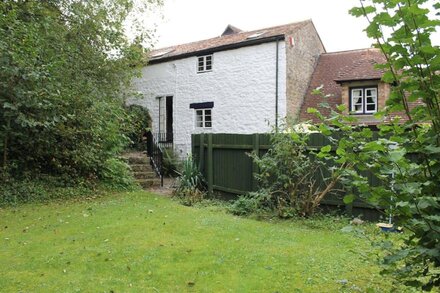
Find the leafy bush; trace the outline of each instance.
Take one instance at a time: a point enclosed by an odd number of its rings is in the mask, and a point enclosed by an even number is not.
[[[315,159],[312,153],[307,147],[308,134],[290,133],[274,133],[271,138],[271,149],[261,158],[255,154],[251,154],[252,158],[259,168],[260,172],[255,175],[260,184],[260,191],[252,193],[240,198],[234,205],[238,212],[249,213],[251,209],[260,210],[271,210],[276,212],[279,217],[289,217],[296,216],[307,217],[311,216],[324,198],[331,192],[338,181],[340,177],[331,175],[325,179],[322,170],[326,169],[324,164],[320,161]],[[320,184],[320,180],[324,180],[325,184]]]
[[[270,210],[269,206],[271,201],[271,195],[264,189],[257,192],[252,192],[245,195],[242,195],[229,206],[228,210],[233,214],[241,216],[247,216],[256,213],[261,213]]]
[[[126,162],[120,159],[110,158],[104,163],[104,167],[101,174],[102,182],[107,186],[113,189],[124,190],[132,190],[136,185],[134,179],[130,170],[130,168]]]
[[[128,122],[126,134],[130,140],[129,148],[136,150],[142,151],[146,151],[145,136],[146,132],[148,131],[151,125],[151,118],[148,109],[138,105],[131,105],[126,107],[126,110],[128,114]]]
[[[186,205],[193,205],[193,204],[201,201],[205,196],[204,180],[202,175],[193,159],[190,154],[183,162],[183,166],[178,178],[177,185],[176,189],[174,191],[174,195],[180,198],[181,202]]]
[[[49,200],[88,197],[95,196],[101,192],[98,191],[105,188],[102,186],[98,186],[90,182],[84,181],[79,181],[73,182],[70,180],[63,181],[61,177],[41,176],[38,178],[33,177],[32,179],[28,178],[18,179],[3,176],[0,186],[0,206],[6,206],[32,202],[43,202]]]
[[[83,1],[20,1],[6,0],[0,2],[0,151],[0,165],[17,180],[38,179],[39,174],[48,174],[53,177],[70,177],[74,180],[98,180],[107,175],[109,161],[120,153],[129,141],[124,133],[128,117],[123,105],[126,98],[131,95],[131,80],[137,74],[144,50],[125,37],[125,21],[131,13],[156,2],[126,0],[104,1],[97,0]],[[134,34],[149,35],[140,27]],[[33,176],[23,176],[27,172]],[[147,41],[140,38],[138,42]]]

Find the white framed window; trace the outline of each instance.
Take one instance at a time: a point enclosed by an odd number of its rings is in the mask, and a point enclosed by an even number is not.
[[[213,61],[213,55],[203,55],[205,56],[201,56],[197,57],[197,73],[201,73],[208,72],[212,71]]]
[[[196,127],[199,128],[212,128],[212,110],[211,108],[209,109],[195,109],[195,115]]]
[[[356,114],[369,114],[376,113],[378,109],[378,92],[377,87],[364,87],[360,88],[352,88],[350,94],[350,112]]]

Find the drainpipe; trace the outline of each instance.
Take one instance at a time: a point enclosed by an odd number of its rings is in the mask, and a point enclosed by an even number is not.
[[[279,74],[279,43],[280,39],[278,38],[277,37],[276,44],[276,65],[275,84],[275,129],[277,134],[278,132],[278,102],[279,90],[278,86]]]
[[[161,107],[162,97],[159,97],[158,99],[159,105],[159,109],[158,114],[159,112],[158,123],[158,132],[160,136],[161,130]]]

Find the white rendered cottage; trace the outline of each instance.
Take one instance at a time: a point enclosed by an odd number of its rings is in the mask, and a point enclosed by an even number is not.
[[[145,106],[150,112],[153,123],[153,133],[160,134],[158,140],[172,142],[177,153],[183,158],[191,149],[191,133],[237,133],[244,134],[270,132],[286,116],[297,118],[318,57],[325,49],[311,20],[246,32],[229,25],[220,37],[151,51],[148,66],[142,69],[142,77],[135,81],[135,87],[141,94],[142,98],[130,101],[130,103]]]

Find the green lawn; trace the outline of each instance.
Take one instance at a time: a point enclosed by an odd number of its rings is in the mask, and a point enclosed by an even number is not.
[[[219,208],[197,208],[185,207],[170,199],[143,192],[135,192],[111,195],[91,201],[30,205],[0,210],[0,291],[7,292],[218,292],[363,292],[370,288],[382,293],[391,285],[380,276],[374,262],[367,262],[359,257],[371,248],[367,241],[335,229],[311,229],[299,222],[289,221],[276,223],[264,222],[232,216]]]

